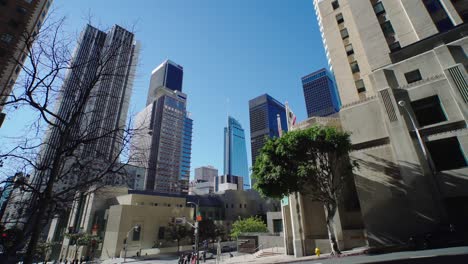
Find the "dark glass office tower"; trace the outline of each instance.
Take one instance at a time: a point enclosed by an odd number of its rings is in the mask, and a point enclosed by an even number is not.
[[[113,26],[111,30],[106,33],[88,25],[81,34],[78,44],[74,52],[71,63],[71,68],[66,74],[57,107],[57,115],[66,120],[74,113],[80,113],[76,127],[74,127],[68,144],[75,144],[74,140],[79,139],[83,143],[79,153],[74,153],[84,159],[93,159],[97,161],[107,162],[115,160],[118,156],[122,147],[121,134],[126,121],[137,57],[137,47],[134,38],[134,34],[117,25]],[[41,150],[40,162],[45,166],[50,166],[52,158],[57,148],[60,139],[59,122],[56,126],[50,126],[45,139],[45,148]],[[63,188],[80,180],[70,173],[55,188]],[[43,176],[49,172],[45,170],[36,172],[33,182],[39,184],[38,180],[45,181]],[[83,112],[77,112],[76,106],[81,104],[85,100]],[[102,72],[97,84],[93,84],[98,71]],[[86,143],[87,138],[91,141]]]
[[[251,143],[252,165],[255,163],[256,158],[265,142],[266,138],[279,137],[278,114],[280,118],[281,126],[282,131],[287,131],[287,124],[285,106],[268,94],[264,94],[249,101],[250,129]]]
[[[150,82],[150,86],[147,99],[147,106],[155,100],[156,90],[160,87],[164,87],[171,90],[178,91],[182,91],[183,73],[183,67],[169,60],[166,60],[155,69],[154,69],[152,73]]]
[[[232,117],[228,117],[228,125],[224,129],[224,175],[231,176],[235,176],[243,178],[243,189],[250,189],[250,183],[248,170],[247,155],[246,147],[245,136],[244,130],[238,121]]]
[[[172,79],[166,76],[171,74],[166,70],[177,64],[169,61],[165,61],[152,72],[150,87],[148,97],[149,102],[146,108],[138,114],[135,120],[135,127],[137,131],[132,141],[130,154],[131,158],[130,163],[134,165],[147,168],[145,178],[144,190],[176,194],[188,194],[190,172],[191,150],[193,120],[190,118],[186,108],[187,98],[186,94],[181,92],[181,86],[177,89],[173,89],[165,85],[173,85],[175,81],[182,85],[182,79],[173,78]],[[182,78],[182,72],[175,71],[172,73],[177,73]],[[182,70],[182,66],[178,66],[178,69]]]
[[[327,116],[339,112],[341,107],[341,103],[337,88],[334,83],[334,78],[332,74],[324,68],[303,77],[302,78],[302,82],[308,117],[317,116]]]

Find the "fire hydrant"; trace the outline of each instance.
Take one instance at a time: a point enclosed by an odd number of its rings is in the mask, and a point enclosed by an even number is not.
[[[320,257],[320,250],[317,246],[315,249],[315,254],[318,256],[316,257]]]

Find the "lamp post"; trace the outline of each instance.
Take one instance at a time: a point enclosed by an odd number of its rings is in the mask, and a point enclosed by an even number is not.
[[[199,225],[198,221],[197,216],[196,217],[198,211],[197,210],[199,206],[197,203],[193,202],[187,202],[187,204],[190,204],[194,206],[195,210],[194,214],[195,216],[194,230],[195,236],[195,245],[196,259],[196,263],[199,264],[199,249],[198,245],[199,241]]]
[[[433,183],[432,184],[435,192],[437,204],[438,209],[443,221],[445,221],[447,216],[446,217],[445,209],[443,205],[441,191],[439,187],[438,181],[436,177],[436,171],[430,158],[427,153],[427,150],[423,140],[422,139],[420,132],[412,116],[406,106],[405,101],[401,100],[397,102],[399,106],[404,109],[407,115],[411,122],[417,137],[419,145],[423,153],[425,159],[428,164]]]
[[[127,243],[128,237],[131,231],[132,233],[132,231],[139,232],[140,230],[140,225],[136,225],[133,227],[128,231],[124,240],[124,256],[123,263],[127,262],[126,261],[127,247]]]

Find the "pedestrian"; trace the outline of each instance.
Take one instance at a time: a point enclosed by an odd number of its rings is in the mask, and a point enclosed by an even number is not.
[[[59,263],[61,264],[62,262],[62,256],[59,260]]]

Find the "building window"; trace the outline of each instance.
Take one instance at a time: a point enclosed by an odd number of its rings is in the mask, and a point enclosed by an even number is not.
[[[383,32],[385,36],[386,37],[390,36],[394,34],[394,30],[390,22],[391,21],[385,21],[385,22],[381,24],[381,27]]]
[[[27,13],[27,11],[24,7],[18,6],[17,6],[16,10],[18,13],[23,15]]]
[[[389,43],[389,48],[392,52],[400,49],[401,47],[399,41],[395,41],[397,42],[394,42],[390,44]]]
[[[336,19],[338,24],[340,24],[344,22],[344,19],[342,13],[338,13],[340,14],[336,15]]]
[[[442,122],[447,120],[447,119],[443,110],[440,103],[438,95],[427,97],[422,99],[411,102],[411,106],[418,122],[421,127]]]
[[[421,2],[423,2],[431,18],[439,31],[440,32],[444,32],[454,27],[453,23],[452,22],[448,16],[445,10],[440,2],[440,0],[424,0]]]
[[[383,6],[382,2],[380,2],[376,3],[373,7],[374,11],[377,16],[381,14],[385,13],[385,10]]]
[[[341,30],[340,31],[340,32],[342,39],[345,39],[349,37],[349,36],[348,32],[346,28],[345,28]]]
[[[349,44],[345,46],[345,49],[348,56],[354,54],[354,52],[352,44]]]
[[[331,3],[334,10],[337,10],[335,9],[339,8],[339,4],[338,0],[336,0]]]
[[[226,208],[229,208],[229,206],[230,205],[226,204]]]
[[[231,204],[231,208],[234,208],[234,204]]]
[[[421,80],[422,80],[422,78],[419,70],[414,70],[409,72],[408,72],[404,74],[406,80],[408,84]]]
[[[239,208],[242,208],[242,204],[239,204]]]
[[[282,219],[273,219],[273,231],[274,233],[278,233],[283,232],[283,226]]]
[[[164,239],[165,235],[165,227],[159,227],[158,234],[158,239],[160,240]]]
[[[350,63],[350,68],[351,66],[352,73],[356,73],[360,71],[359,66],[357,62],[358,61],[354,61]]]
[[[244,204],[244,208],[248,207],[247,206],[247,204]]]
[[[8,44],[12,42],[13,40],[13,36],[11,34],[5,33],[1,35],[0,36],[0,41],[5,42],[3,43],[8,43]]]
[[[426,142],[426,145],[428,149],[437,171],[441,171],[461,168],[467,166],[467,162],[464,155],[459,143],[458,139],[455,137],[448,138]]]
[[[468,21],[468,0],[451,0],[452,3],[459,15],[465,23],[466,22]]]
[[[358,92],[359,93],[364,92],[366,91],[364,83],[362,79],[358,79],[360,80],[355,81],[355,85]]]

